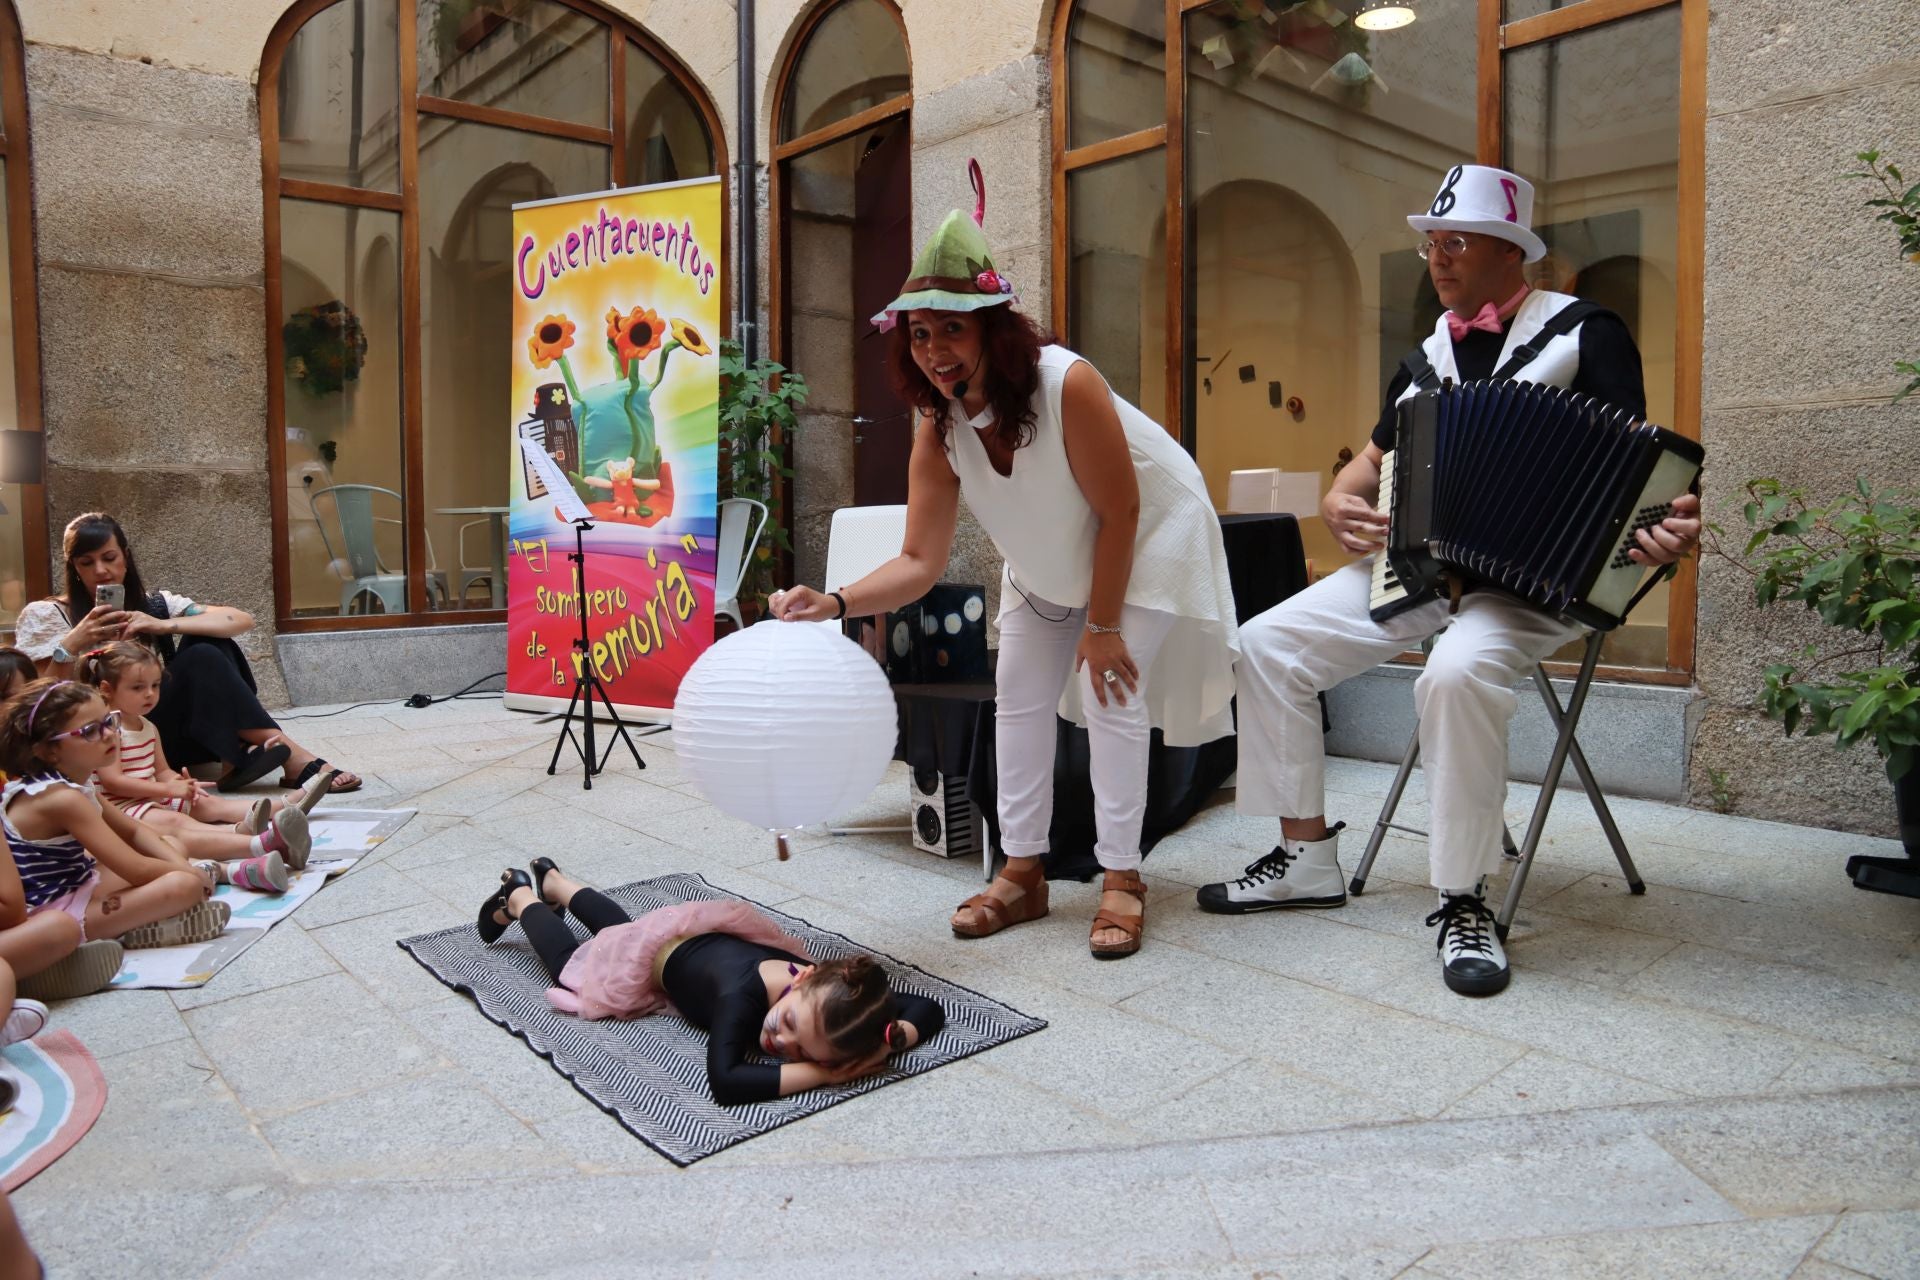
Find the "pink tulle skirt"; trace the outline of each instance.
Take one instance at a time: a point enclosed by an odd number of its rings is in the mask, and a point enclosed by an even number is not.
[[[748,904],[735,901],[699,901],[658,909],[632,922],[603,929],[574,952],[560,975],[559,986],[547,989],[547,998],[558,1010],[589,1019],[612,1017],[628,1018],[651,1014],[670,1007],[669,999],[653,978],[655,956],[672,939],[721,932],[805,958],[805,947]]]

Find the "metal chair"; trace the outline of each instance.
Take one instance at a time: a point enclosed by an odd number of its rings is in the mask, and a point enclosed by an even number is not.
[[[738,595],[749,561],[755,550],[768,518],[768,508],[760,501],[744,498],[729,498],[719,503],[719,514],[714,593],[716,614],[723,614],[733,619],[736,627],[745,626],[738,604]]]
[[[458,528],[457,539],[458,564],[457,575],[458,590],[456,598],[464,608],[471,590],[476,584],[484,582],[488,587],[490,604],[494,573],[490,550],[485,559],[485,563],[477,565],[469,563],[465,540],[469,530],[476,528],[489,528],[493,522],[491,518],[480,518],[462,523]]]
[[[1568,702],[1563,708],[1543,665],[1536,665],[1532,676],[1558,734],[1523,841],[1516,850],[1510,831],[1503,828],[1503,846],[1508,858],[1516,862],[1502,906],[1496,916],[1496,932],[1503,941],[1507,936],[1566,764],[1571,760],[1633,895],[1644,895],[1645,887],[1618,830],[1599,785],[1574,735],[1598,660],[1604,633],[1589,632],[1581,665]],[[1363,893],[1370,870],[1389,829],[1424,837],[1428,832],[1396,824],[1392,820],[1420,754],[1418,726],[1416,726],[1349,888],[1355,896]]]
[[[383,612],[404,612],[406,608],[406,574],[389,569],[379,552],[375,527],[381,523],[403,528],[402,519],[373,515],[374,495],[383,495],[401,503],[403,497],[394,490],[368,484],[336,484],[308,491],[308,503],[331,565],[339,563],[317,505],[321,496],[331,496],[346,555],[340,611],[344,615],[354,612],[354,605],[371,599],[379,601]],[[447,574],[436,569],[429,536],[427,585],[430,605],[436,600],[444,604],[447,597]]]

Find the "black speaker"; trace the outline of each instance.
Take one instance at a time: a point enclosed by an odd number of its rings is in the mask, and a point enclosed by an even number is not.
[[[984,820],[966,795],[965,776],[947,776],[934,769],[915,769],[910,772],[910,807],[913,844],[920,850],[949,858],[978,856],[985,841]]]
[[[985,589],[979,585],[942,583],[932,588],[922,599],[888,615],[886,622],[886,665],[889,679],[897,683],[934,683],[984,681],[989,678]]]

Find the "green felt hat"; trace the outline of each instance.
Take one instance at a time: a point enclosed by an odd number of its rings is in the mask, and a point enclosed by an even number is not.
[[[872,319],[882,331],[891,330],[900,312],[918,309],[968,311],[1017,301],[1010,283],[995,268],[990,248],[981,227],[985,206],[984,183],[977,161],[969,160],[969,175],[976,193],[976,210],[971,217],[959,209],[951,211],[915,258],[900,295]]]

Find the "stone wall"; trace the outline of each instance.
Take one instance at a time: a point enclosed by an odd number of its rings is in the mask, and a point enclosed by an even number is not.
[[[272,654],[272,544],[266,474],[264,283],[257,114],[246,79],[30,44],[27,53],[48,467],[46,493],[56,559],[60,527],[79,511],[105,508],[120,517],[132,536],[147,584],[245,608],[263,623],[246,640],[267,698],[284,702],[285,694]]]
[[[1789,0],[1731,0],[1713,5],[1709,41],[1703,436],[1709,455],[1704,497],[1710,518],[1737,529],[1744,479],[1771,475],[1822,495],[1844,491],[1862,474],[1875,483],[1912,482],[1920,473],[1920,399],[1888,405],[1901,383],[1891,364],[1920,352],[1920,266],[1899,261],[1892,232],[1861,207],[1866,185],[1841,179],[1857,150],[1879,145],[1920,174],[1920,49],[1912,0],[1863,0],[1838,12]],[[1696,681],[1706,696],[1695,731],[1689,780],[1694,803],[1708,803],[1716,771],[1724,775],[1743,813],[1891,835],[1891,792],[1877,758],[1866,748],[1839,755],[1826,740],[1791,740],[1750,708],[1763,670],[1817,636],[1804,615],[1753,607],[1749,578],[1735,566],[1708,556],[1701,565]]]

